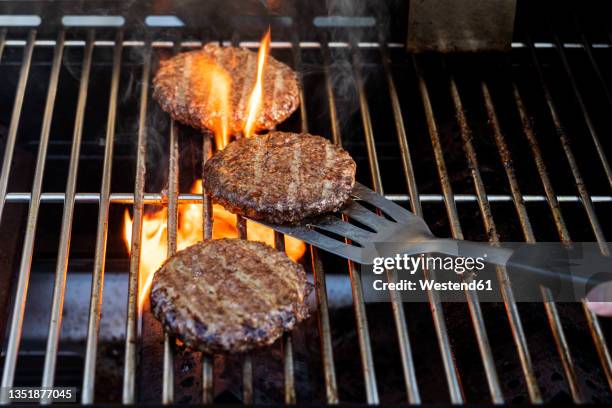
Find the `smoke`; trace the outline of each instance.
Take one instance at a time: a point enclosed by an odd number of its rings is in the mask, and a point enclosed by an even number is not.
[[[327,36],[322,40],[358,45],[361,41],[376,42],[381,38],[386,38],[389,30],[390,14],[394,2],[399,0],[388,1],[366,0],[327,0],[326,4],[328,16],[340,17],[337,24],[326,29]],[[358,70],[365,85],[372,72],[365,63],[367,58],[359,48],[355,49],[347,47],[332,47],[330,50],[331,60],[329,69],[334,93],[339,124],[344,138],[350,137],[353,132],[348,131],[355,118],[359,113],[359,95],[355,78],[356,70]],[[356,54],[361,62],[360,66],[355,65],[354,54]],[[369,25],[374,17],[374,26]],[[351,20],[344,17],[353,18]]]

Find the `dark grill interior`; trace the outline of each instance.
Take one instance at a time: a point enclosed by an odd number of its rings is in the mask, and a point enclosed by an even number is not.
[[[160,59],[214,40],[257,48],[259,36],[272,23],[272,55],[302,73],[304,105],[279,130],[320,134],[342,144],[358,162],[358,181],[423,215],[435,234],[479,241],[604,241],[611,233],[612,182],[602,159],[610,151],[612,66],[610,26],[596,7],[538,7],[519,2],[515,39],[510,54],[412,55],[404,51],[403,22],[365,28],[285,26],[254,18],[249,31],[133,28],[58,29],[42,24],[40,29],[13,27],[0,31],[0,101],[0,130],[4,159],[1,185],[8,193],[0,198],[0,293],[0,331],[7,334],[2,352],[3,385],[40,386],[44,374],[55,373],[52,384],[78,387],[82,402],[212,402],[336,402],[385,403],[418,402],[612,402],[612,364],[605,337],[611,337],[612,323],[591,313],[583,304],[470,302],[455,304],[363,304],[358,268],[350,269],[345,261],[325,253],[308,251],[303,262],[319,285],[311,319],[275,345],[247,356],[203,357],[177,345],[165,353],[162,329],[146,308],[141,318],[128,307],[130,259],[123,241],[123,211],[146,213],[168,205],[203,201],[201,196],[188,194],[191,184],[200,177],[203,153],[210,144],[211,137],[172,123],[151,98],[150,81]],[[67,284],[55,371],[44,368],[57,262],[67,255]],[[59,249],[75,127],[79,122],[78,96],[87,97],[82,113],[82,135],[69,254]],[[88,335],[92,275],[105,276],[99,337]],[[108,229],[98,232],[100,205],[108,205]],[[48,89],[56,67],[57,93],[45,110]],[[49,146],[37,167],[37,158],[46,134]],[[90,57],[91,69],[80,91],[80,79]],[[137,173],[137,161],[145,159],[145,172]],[[25,306],[24,314],[12,312],[15,304]],[[405,17],[404,6],[389,4]],[[102,193],[104,180],[108,180],[108,198]],[[27,233],[28,216],[36,228]],[[172,357],[167,371],[163,359]]]

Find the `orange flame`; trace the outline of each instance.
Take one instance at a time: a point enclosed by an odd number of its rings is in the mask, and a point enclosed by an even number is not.
[[[141,310],[149,294],[154,273],[162,264],[167,256],[167,224],[168,218],[167,209],[163,208],[153,213],[147,213],[143,216],[139,278],[139,290],[138,303]],[[202,204],[181,204],[178,209],[177,249],[181,250],[202,240]],[[214,204],[213,209],[213,239],[226,238],[238,238],[238,233],[236,227],[236,216],[226,210],[222,206]],[[274,245],[274,235],[272,230],[254,222],[247,221],[247,239],[254,241],[261,241],[270,245]],[[285,237],[286,251],[291,260],[298,261],[303,255],[306,248],[303,242],[290,237]],[[131,251],[132,229],[133,221],[127,208],[124,215],[124,239],[128,252]],[[202,194],[202,185],[201,180],[197,180],[191,188],[191,193]]]
[[[195,72],[202,73],[198,81],[193,81],[192,86],[192,92],[200,95],[200,100],[205,100],[208,107],[208,111],[213,115],[209,124],[212,128],[215,138],[216,145],[218,149],[222,149],[229,143],[230,133],[231,97],[232,79],[229,73],[224,69],[213,61],[201,56],[193,61],[193,68]]]
[[[248,101],[247,110],[248,113],[244,129],[244,137],[252,137],[256,129],[256,121],[260,111],[263,99],[263,73],[269,51],[271,38],[271,32],[269,28],[262,40],[258,53],[258,59],[256,83]]]

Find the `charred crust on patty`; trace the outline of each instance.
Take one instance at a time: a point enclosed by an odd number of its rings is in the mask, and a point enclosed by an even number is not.
[[[257,72],[257,54],[247,49],[229,46],[224,47],[211,43],[197,50],[181,53],[161,62],[153,81],[153,96],[159,103],[163,110],[169,113],[177,121],[202,130],[214,130],[214,124],[220,114],[209,99],[211,80],[206,75],[209,63],[219,68],[231,78],[230,108],[231,114],[228,121],[230,134],[237,134],[243,130],[246,121],[249,98],[255,83]],[[269,56],[264,70],[263,85],[264,98],[255,123],[255,130],[272,129],[291,115],[299,105],[299,86],[296,74],[290,67]]]
[[[302,266],[292,261],[284,254],[262,243],[237,239],[205,240],[179,252],[165,262],[154,275],[150,299],[152,312],[168,332],[180,339],[187,347],[207,353],[222,353],[243,352],[273,343],[285,331],[290,330],[309,315],[306,300],[311,289]]]
[[[275,223],[295,223],[322,213],[337,211],[349,200],[355,181],[356,164],[347,152],[323,138],[305,133],[299,134],[284,132],[271,132],[265,135],[239,140],[230,144],[206,162],[203,174],[203,181],[207,192],[213,200],[232,212],[250,218]]]

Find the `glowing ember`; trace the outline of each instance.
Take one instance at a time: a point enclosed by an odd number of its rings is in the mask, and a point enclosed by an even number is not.
[[[251,137],[255,131],[255,123],[260,111],[263,99],[263,73],[269,51],[271,36],[270,29],[269,28],[262,40],[258,53],[258,59],[256,83],[248,101],[247,111],[248,113],[245,125],[244,132],[244,137]]]
[[[141,309],[148,297],[154,272],[158,269],[167,257],[167,207],[156,212],[144,214],[142,228],[141,251],[139,278],[139,305]],[[201,204],[183,204],[178,206],[177,249],[181,250],[202,240],[203,235],[202,224],[202,212],[203,208]],[[213,239],[226,238],[238,238],[238,233],[236,227],[236,216],[219,205],[213,205]],[[273,230],[253,222],[247,220],[248,240],[264,242],[272,246],[274,242]],[[302,241],[286,236],[286,250],[289,257],[295,261],[299,260],[305,252],[305,245]],[[127,208],[124,217],[124,240],[129,253],[131,249],[132,221]],[[191,193],[202,193],[202,183],[200,179],[192,186]]]

